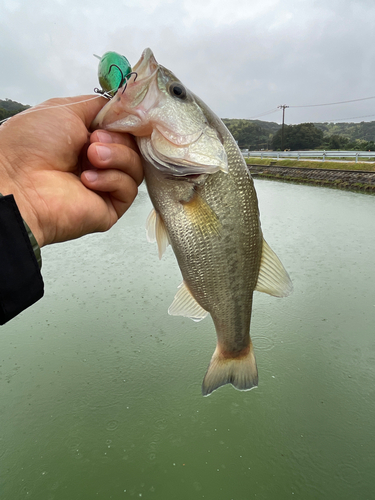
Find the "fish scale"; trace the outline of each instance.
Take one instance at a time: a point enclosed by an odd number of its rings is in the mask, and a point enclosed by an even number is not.
[[[214,322],[217,336],[217,345],[202,384],[203,395],[208,395],[220,386],[230,383],[239,390],[249,390],[258,385],[258,373],[250,333],[253,292],[257,290],[279,297],[288,295],[292,289],[290,278],[276,255],[263,239],[259,215],[258,202],[253,182],[238,146],[221,120],[196,96],[187,89],[172,72],[157,63],[150,49],[146,49],[133,71],[137,71],[138,79],[129,83],[125,93],[121,91],[104,107],[92,125],[120,132],[129,132],[135,134],[143,160],[146,184],[154,209],[147,222],[149,241],[157,241],[160,258],[170,242],[176,257],[184,280],[169,310],[169,314],[186,316],[198,321],[210,314]]]
[[[227,152],[229,169],[227,174],[220,172],[210,175],[199,191],[199,197],[212,211],[220,222],[220,233],[206,236],[195,223],[187,215],[184,206],[179,200],[189,198],[193,185],[188,181],[165,181],[162,174],[151,164],[145,165],[145,178],[152,202],[157,212],[161,214],[165,225],[185,283],[197,302],[210,313],[215,325],[219,344],[222,351],[237,357],[250,347],[249,331],[252,305],[252,295],[256,285],[262,248],[259,215],[255,190],[240,151],[231,144],[232,138],[220,130],[225,137],[224,144]],[[253,386],[257,385],[256,366],[252,366],[247,384]],[[212,384],[206,392],[211,391]]]

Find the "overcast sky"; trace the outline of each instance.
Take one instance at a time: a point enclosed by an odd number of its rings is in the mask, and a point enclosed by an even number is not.
[[[375,0],[89,0],[0,0],[0,99],[9,98],[32,106],[51,97],[91,93],[98,84],[97,75],[98,60],[93,57],[93,52],[100,55],[109,50],[123,53],[134,66],[145,47],[150,47],[160,63],[173,71],[189,89],[198,95],[222,118],[258,118],[262,120],[281,122],[282,112],[276,108],[283,104],[291,106],[286,112],[286,123],[329,121],[375,121],[375,98],[339,105],[308,107],[292,107],[352,100],[375,96]]]

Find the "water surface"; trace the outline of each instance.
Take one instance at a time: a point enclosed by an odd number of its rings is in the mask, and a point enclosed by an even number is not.
[[[251,330],[259,369],[260,383],[257,389],[243,393],[227,385],[206,398],[201,397],[200,385],[215,346],[215,331],[210,318],[199,323],[166,314],[182,278],[170,248],[159,262],[156,246],[146,242],[144,225],[151,206],[144,187],[130,211],[110,232],[43,249],[43,272],[47,292],[42,300],[0,330],[0,499],[75,500],[141,498],[167,500],[211,499],[216,500],[279,499],[373,499],[375,494],[375,448],[373,444],[375,399],[375,282],[374,258],[375,238],[375,198],[369,195],[262,180],[256,181],[265,238],[282,260],[294,283],[294,294],[284,300],[256,293]]]

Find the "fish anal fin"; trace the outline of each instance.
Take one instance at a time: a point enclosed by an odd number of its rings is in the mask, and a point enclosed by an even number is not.
[[[200,321],[205,318],[209,314],[206,310],[201,307],[192,295],[184,281],[182,282],[178,289],[178,290],[172,303],[167,312],[171,315],[188,317],[196,321]]]
[[[180,200],[186,214],[193,226],[197,229],[204,235],[220,235],[221,224],[216,213],[212,209],[200,195],[196,190],[188,201]]]
[[[280,297],[287,297],[293,290],[293,285],[287,272],[279,259],[272,249],[269,246],[263,238],[262,254],[259,273],[257,283],[255,289],[260,292],[267,293],[273,296]]]
[[[162,256],[170,243],[168,234],[164,223],[160,215],[153,209],[152,209],[147,219],[146,224],[146,228],[147,238],[149,242],[153,243],[156,241],[158,246],[159,260]]]
[[[203,396],[208,396],[215,390],[222,386],[230,383],[237,389],[243,391],[247,391],[258,386],[258,372],[252,343],[250,339],[250,345],[242,351],[244,352],[231,357],[229,354],[224,355],[218,344],[211,360],[202,384],[202,392]]]

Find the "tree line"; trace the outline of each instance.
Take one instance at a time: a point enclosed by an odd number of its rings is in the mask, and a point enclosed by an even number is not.
[[[0,121],[10,117],[16,114],[29,108],[31,106],[27,105],[24,105],[18,102],[9,99],[1,100],[0,98]]]
[[[375,150],[375,121],[370,122],[350,123],[304,123],[296,125],[284,125],[284,140],[283,149],[298,150],[314,149],[333,150]],[[258,150],[265,149],[282,150],[282,134],[281,125],[277,123],[258,120],[234,119],[223,119],[241,149]],[[0,121],[31,107],[9,99],[0,100]]]
[[[283,149],[298,150],[314,149],[331,150],[375,150],[375,121],[370,122],[352,123],[304,123],[296,125],[284,125],[284,140]],[[224,122],[238,143],[240,148],[254,150],[267,149],[282,150],[282,132],[281,125],[273,122],[265,122],[257,120],[223,119]]]

